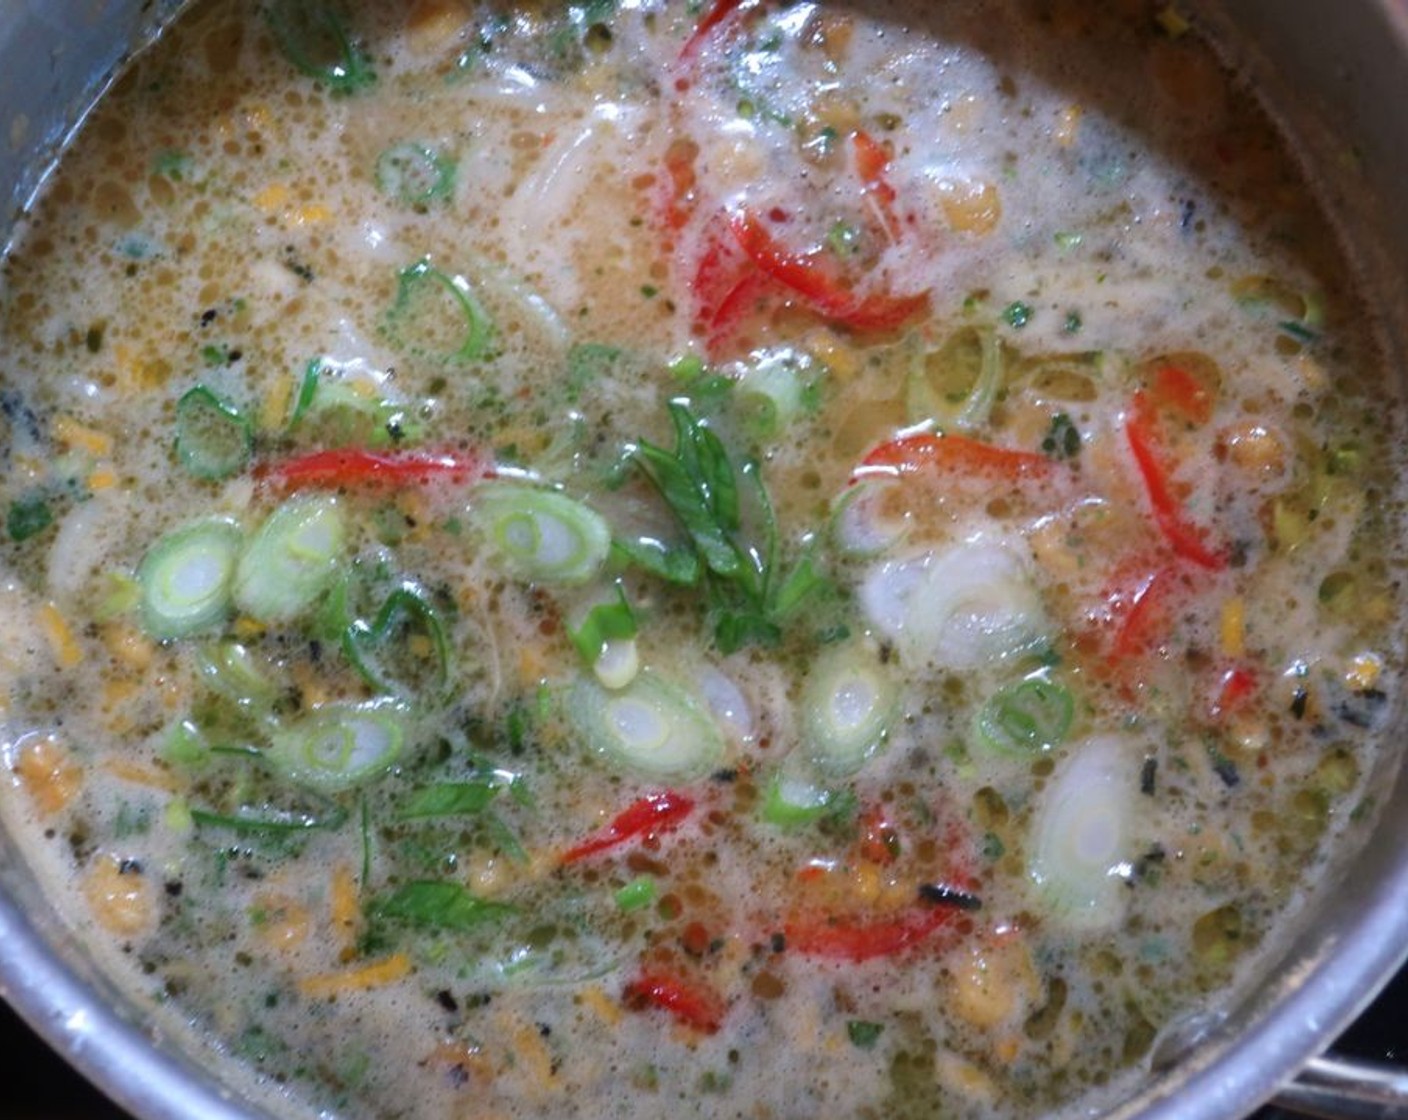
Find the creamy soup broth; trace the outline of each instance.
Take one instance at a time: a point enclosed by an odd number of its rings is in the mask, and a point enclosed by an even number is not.
[[[74,927],[110,948],[116,974],[296,1103],[346,1116],[1032,1116],[1117,1098],[1143,1077],[1160,1031],[1236,990],[1316,886],[1318,868],[1374,809],[1375,731],[1398,696],[1395,417],[1367,316],[1308,183],[1256,105],[1175,7],[1137,3],[751,4],[593,0],[577,5],[235,3],[198,3],[133,64],[91,115],[13,240],[0,293],[3,815]]]

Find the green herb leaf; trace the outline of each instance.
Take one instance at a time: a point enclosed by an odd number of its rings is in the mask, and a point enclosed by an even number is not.
[[[499,792],[499,787],[491,783],[482,781],[440,783],[417,790],[405,803],[396,814],[398,819],[404,820],[479,814],[492,802]]]
[[[847,1034],[852,1044],[861,1049],[870,1049],[875,1046],[884,1028],[882,1024],[860,1020],[850,1020],[847,1024]]]
[[[402,921],[423,928],[458,931],[468,930],[482,924],[500,919],[515,911],[513,907],[478,899],[458,883],[422,880],[407,883],[389,895],[375,901],[370,908],[372,917]]]
[[[32,495],[12,501],[8,511],[6,525],[9,536],[15,541],[20,542],[32,538],[45,530],[53,523],[54,517],[48,502],[42,496]]]

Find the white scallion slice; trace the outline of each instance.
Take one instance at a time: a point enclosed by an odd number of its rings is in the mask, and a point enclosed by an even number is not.
[[[680,688],[648,670],[641,670],[624,688],[609,691],[593,677],[581,676],[567,699],[568,720],[584,736],[589,746],[629,771],[646,778],[689,779],[702,776],[715,769],[724,755],[724,742],[717,727],[696,700]]]
[[[978,668],[1033,652],[1049,642],[1049,622],[1023,562],[1008,547],[988,542],[968,542],[941,553],[925,552],[874,566],[864,579],[859,595],[867,618],[882,633],[894,641],[906,657],[930,662],[941,668],[959,670]]]
[[[207,519],[181,527],[163,536],[147,552],[136,571],[141,590],[141,614],[144,630],[157,639],[175,639],[208,630],[224,620],[230,606],[231,590],[241,546],[241,531],[234,522],[223,519]]]
[[[610,639],[603,644],[592,669],[599,682],[609,689],[616,690],[626,687],[636,676],[641,668],[635,639]]]
[[[514,482],[502,481],[482,484],[475,492],[472,515],[500,562],[514,575],[527,580],[564,584],[582,584],[596,575],[604,563],[610,550],[611,532],[605,520],[587,506],[560,493]]]
[[[819,784],[811,777],[795,772],[785,764],[783,768],[772,776],[765,788],[761,811],[762,818],[767,822],[785,828],[793,828],[814,822],[826,814],[836,801],[836,793],[829,788]]]
[[[274,734],[265,758],[279,771],[295,783],[323,793],[334,793],[360,785],[385,773],[395,763],[404,748],[409,709],[399,703],[383,700],[363,704],[331,703],[318,708]]]
[[[1046,910],[1057,923],[1071,929],[1091,930],[1109,927],[1119,921],[1124,908],[1130,864],[1131,828],[1138,777],[1139,751],[1131,754],[1127,745],[1114,738],[1095,738],[1075,746],[1042,794],[1033,827],[1029,876]]]
[[[811,666],[802,693],[802,716],[806,750],[819,771],[835,778],[855,773],[877,752],[884,740],[895,705],[895,689],[892,681],[871,651],[856,643],[828,651]]]
[[[893,499],[905,489],[904,484],[888,478],[871,478],[861,480],[850,486],[833,503],[830,527],[833,541],[844,555],[860,558],[875,557],[901,544],[910,531],[912,516],[907,510],[892,510]]]
[[[307,611],[331,586],[340,567],[347,544],[347,531],[342,511],[335,496],[296,497],[273,511],[240,555],[233,591],[235,606],[257,620],[268,622],[288,621]]]

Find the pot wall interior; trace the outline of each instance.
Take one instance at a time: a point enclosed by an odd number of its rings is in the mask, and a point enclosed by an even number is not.
[[[1408,222],[1396,202],[1408,178],[1408,95],[1408,1],[1330,5],[1314,0],[1227,0],[1222,10],[1205,14],[1245,70],[1320,167],[1329,168],[1326,197],[1364,271],[1364,282],[1381,312],[1389,369],[1408,369],[1408,332],[1384,310],[1408,307]],[[1190,1057],[1168,1050],[1173,1070],[1115,1114],[1187,1120],[1244,1114],[1356,1014],[1408,952],[1408,862],[1408,777],[1386,772],[1379,787],[1389,791],[1373,835],[1331,871],[1334,892],[1323,891],[1309,909],[1305,926],[1283,948],[1280,967],[1235,1008],[1212,1021],[1202,1046]],[[150,1119],[198,1115],[215,1119],[257,1115],[256,1106],[228,1099],[229,1087],[212,1085],[207,1056],[198,1067],[177,1050],[154,1052],[146,1040],[159,1031],[149,1022],[113,1011],[122,1001],[98,978],[80,943],[45,912],[39,889],[16,855],[0,846],[0,992],[70,1060],[133,1111]],[[74,127],[126,53],[181,5],[175,0],[152,5],[138,0],[31,0],[0,6],[0,188],[2,245],[62,138]],[[1408,739],[1408,720],[1400,710],[1395,727]]]

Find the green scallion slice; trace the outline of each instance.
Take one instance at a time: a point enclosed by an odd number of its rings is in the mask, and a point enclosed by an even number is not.
[[[514,575],[525,580],[578,585],[594,577],[605,562],[611,546],[610,528],[602,517],[585,505],[557,492],[508,481],[487,482],[475,490],[471,514],[498,560]]]
[[[184,637],[216,627],[226,618],[231,602],[231,590],[242,541],[240,529],[234,522],[224,519],[206,519],[181,527],[163,536],[147,551],[136,572],[141,591],[140,609],[143,627],[151,636],[164,640]]]
[[[453,364],[472,362],[488,355],[494,334],[493,324],[468,281],[462,276],[443,273],[424,259],[400,271],[395,301],[387,318],[392,336],[413,353],[426,358]]]
[[[328,590],[336,578],[347,543],[347,531],[339,501],[330,495],[294,498],[275,510],[243,549],[234,580],[233,596],[236,607],[258,620],[268,622],[288,621],[307,611]]]
[[[895,706],[895,686],[876,657],[860,644],[853,644],[831,650],[813,664],[804,686],[802,701],[804,741],[810,758],[822,773],[834,776],[853,775],[881,747]]]
[[[1039,753],[1048,750],[1064,741],[1073,720],[1074,703],[1071,693],[1060,684],[1038,675],[1030,677],[1002,689],[991,697],[978,712],[974,722],[975,736],[980,743],[999,754],[1016,755]]]
[[[197,385],[181,397],[177,405],[175,446],[179,460],[190,473],[199,479],[216,480],[228,477],[241,471],[249,461],[253,446],[253,429],[249,420],[239,410],[204,386]]]
[[[264,756],[273,767],[296,784],[327,794],[350,789],[382,775],[394,765],[404,749],[410,709],[396,702],[382,700],[362,704],[328,703],[275,733]]]
[[[449,197],[455,188],[456,163],[429,145],[414,141],[405,141],[383,151],[377,159],[376,180],[380,189],[396,201],[407,206],[423,206],[431,202]]]
[[[581,676],[567,699],[567,714],[572,727],[580,733],[590,747],[630,772],[652,779],[687,779],[703,776],[717,767],[724,754],[724,743],[719,730],[699,703],[682,689],[650,671],[642,670],[622,690],[608,690],[593,677]]]

